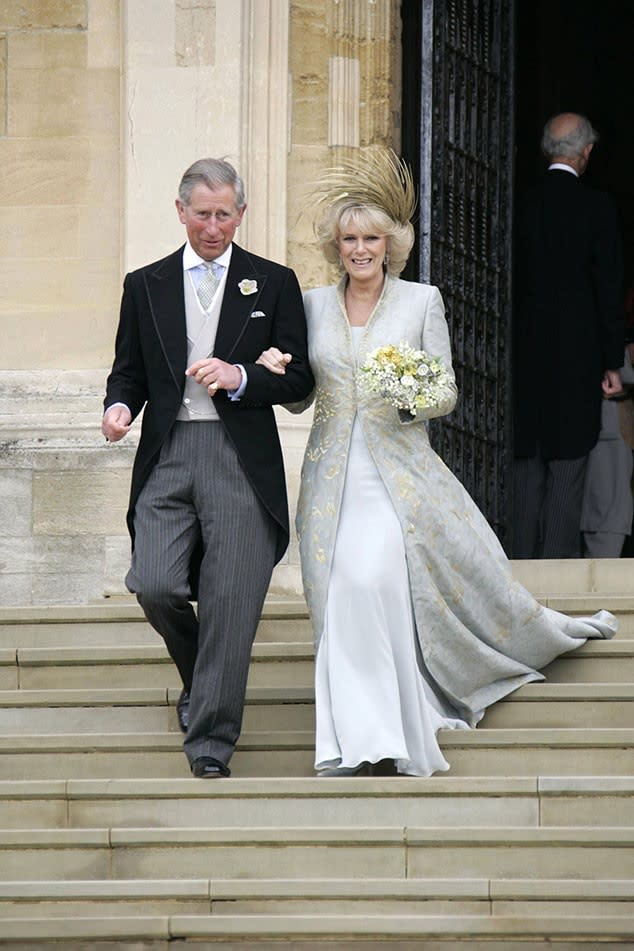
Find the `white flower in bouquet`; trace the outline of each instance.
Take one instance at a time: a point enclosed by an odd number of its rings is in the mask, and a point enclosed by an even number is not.
[[[378,348],[370,353],[359,371],[359,382],[370,392],[378,394],[397,409],[406,411],[416,417],[418,410],[440,405],[452,396],[452,378],[440,358],[428,354],[424,351],[415,349],[403,342],[397,346],[391,345]]]

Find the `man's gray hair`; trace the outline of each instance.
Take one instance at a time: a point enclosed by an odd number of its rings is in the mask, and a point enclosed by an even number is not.
[[[570,158],[577,158],[589,144],[594,144],[598,139],[599,135],[585,116],[579,114],[576,126],[566,135],[555,138],[551,132],[553,121],[559,117],[557,115],[549,119],[544,128],[541,145],[543,153],[550,159],[560,156]]]
[[[235,191],[237,211],[242,209],[246,203],[244,184],[234,167],[224,159],[205,158],[195,161],[185,172],[181,180],[178,193],[180,201],[186,206],[190,204],[192,191],[196,185],[202,184],[213,190],[228,186],[232,187]]]

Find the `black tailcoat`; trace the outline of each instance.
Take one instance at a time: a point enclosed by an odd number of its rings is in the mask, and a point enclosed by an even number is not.
[[[213,355],[227,362],[244,364],[249,379],[242,399],[233,403],[223,389],[213,398],[219,417],[259,498],[278,526],[277,559],[283,555],[289,540],[288,508],[282,454],[272,404],[299,402],[311,392],[314,383],[307,356],[306,325],[300,288],[293,270],[244,251],[234,243],[219,320]],[[183,396],[187,363],[187,344],[184,296],[183,248],[167,257],[128,274],[124,282],[114,364],[107,382],[105,408],[118,401],[129,406],[133,419],[144,409],[141,434],[132,474],[128,527],[134,541],[134,509],[140,492],[158,458],[163,443],[177,417]],[[283,375],[274,375],[255,362],[260,353],[272,345],[294,357]],[[255,282],[255,291],[244,294],[238,286],[245,280]]]
[[[577,458],[587,454],[597,441],[600,425],[603,372],[622,367],[624,347],[624,317],[621,233],[616,211],[610,196],[585,186],[579,178],[563,170],[552,170],[526,196],[519,211],[516,250],[516,300],[514,338],[515,404],[514,420],[516,457],[533,457],[538,443],[545,458]]]

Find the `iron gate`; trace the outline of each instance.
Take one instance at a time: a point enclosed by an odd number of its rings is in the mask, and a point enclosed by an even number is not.
[[[420,195],[419,279],[439,286],[445,300],[459,393],[457,409],[447,418],[433,422],[429,429],[434,448],[465,486],[505,545],[510,535],[511,385],[510,381],[513,145],[514,0],[421,0]]]

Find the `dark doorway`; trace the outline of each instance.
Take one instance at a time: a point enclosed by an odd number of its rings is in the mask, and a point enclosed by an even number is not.
[[[402,62],[401,140],[400,151],[412,169],[418,193],[420,193],[422,106],[423,62],[424,54],[422,38],[423,5],[417,0],[401,0],[401,28]],[[421,279],[420,252],[420,219],[419,215],[414,223],[416,235],[414,246],[402,278],[416,282]]]
[[[634,178],[631,173],[634,150],[634,129],[629,106],[633,62],[631,46],[634,29],[634,4],[628,0],[576,0],[574,5],[558,0],[533,0],[518,5],[517,19],[516,128],[516,194],[529,186],[543,172],[544,164],[539,147],[543,124],[550,116],[563,111],[579,112],[587,116],[600,135],[583,179],[593,186],[609,192],[613,195],[620,213],[624,249],[625,289],[634,285]],[[623,557],[634,557],[634,536],[629,535],[622,552]]]
[[[499,24],[510,12],[513,25],[506,30],[514,49],[500,60],[512,106],[512,119],[495,132],[507,137],[513,171],[512,194],[518,195],[545,171],[539,145],[544,122],[556,112],[573,111],[586,114],[600,134],[587,174],[589,183],[613,193],[620,211],[623,233],[627,283],[634,282],[634,126],[628,109],[634,61],[630,50],[634,28],[634,2],[627,0],[521,0],[443,0],[402,0],[403,52],[402,153],[410,163],[424,192],[425,167],[430,172],[437,229],[420,215],[418,241],[404,278],[438,283],[448,305],[448,316],[456,360],[467,381],[481,372],[467,357],[462,366],[459,340],[469,315],[454,305],[455,277],[433,258],[435,246],[447,240],[447,228],[443,151],[437,140],[446,135],[447,109],[442,95],[432,99],[445,56],[454,54],[456,32],[469,43],[478,35],[477,52],[480,56],[485,45],[497,56],[501,40]],[[487,399],[476,388],[462,385],[463,414],[431,437],[435,447],[469,490],[507,548],[511,502],[509,487],[510,427],[498,426],[495,454],[489,453],[488,485],[482,486],[482,462],[475,452],[464,452],[461,447],[486,443],[478,433],[478,419]],[[509,386],[497,387],[498,414],[510,417]],[[499,190],[497,207],[489,205],[485,216],[504,215],[503,201],[508,193],[504,186]],[[511,339],[512,309],[509,305],[506,326],[502,307],[498,327]],[[453,31],[448,50],[442,48],[443,32]],[[432,248],[431,267],[426,270],[425,243]],[[472,316],[477,340],[480,315]],[[469,101],[462,122],[469,123]],[[457,437],[460,453],[452,452]]]
[[[545,168],[539,145],[543,126],[550,116],[563,111],[579,112],[587,116],[600,135],[586,175],[589,183],[614,194],[621,214],[625,251],[626,281],[634,280],[634,177],[631,170],[634,157],[634,128],[629,101],[633,84],[632,39],[634,35],[634,4],[629,0],[578,0],[573,4],[559,0],[533,0],[517,4],[516,141],[516,192],[531,184]]]
[[[438,285],[444,299],[451,341],[453,364],[460,397],[453,413],[430,422],[429,433],[433,447],[466,488],[504,544],[507,540],[510,518],[510,356],[512,213],[514,152],[513,121],[514,0],[403,0],[403,99],[402,152],[417,173],[420,197],[417,245],[405,278]]]

